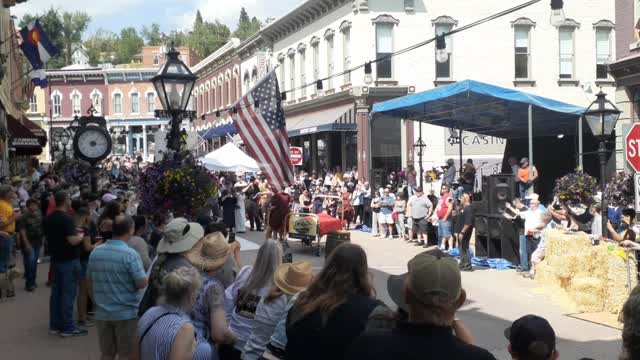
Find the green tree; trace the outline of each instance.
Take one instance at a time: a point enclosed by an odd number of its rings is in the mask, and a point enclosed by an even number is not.
[[[101,63],[114,61],[111,57],[116,52],[118,39],[115,33],[102,29],[98,29],[95,33],[84,42],[84,45],[91,65],[95,66]]]
[[[195,22],[194,24],[194,28],[200,25],[203,25],[204,23],[203,18],[201,14],[200,10],[197,10]]]
[[[189,47],[195,50],[199,57],[203,59],[214,52],[227,42],[230,35],[230,31],[227,26],[217,20],[214,22],[205,22],[200,24],[196,21],[193,31],[190,33],[188,43]]]
[[[117,42],[116,51],[116,64],[123,64],[130,63],[135,55],[141,52],[142,48],[144,45],[144,41],[135,28],[131,27],[128,27],[121,30],[120,36]]]
[[[244,7],[241,10],[239,18],[238,26],[235,32],[234,31],[234,36],[241,40],[245,40],[254,34],[259,31],[262,24],[256,17],[250,18],[247,12]]]
[[[153,22],[150,27],[144,26],[141,31],[141,34],[144,40],[146,45],[155,46],[162,45],[162,37],[159,24]]]
[[[22,17],[19,23],[19,27],[21,28],[38,19],[39,19],[45,32],[52,43],[61,52],[56,56],[49,60],[46,66],[50,69],[58,69],[65,66],[64,51],[64,44],[62,36],[62,22],[60,14],[55,8],[52,7],[47,10],[35,15],[26,14]]]
[[[84,12],[76,12],[72,13],[68,12],[63,12],[62,15],[62,29],[61,27],[64,50],[64,60],[66,65],[71,65],[71,56],[76,47],[82,44],[82,37],[88,26],[91,18]]]
[[[173,30],[168,37],[169,42],[173,44],[176,47],[186,46],[189,44],[190,36],[181,31]]]

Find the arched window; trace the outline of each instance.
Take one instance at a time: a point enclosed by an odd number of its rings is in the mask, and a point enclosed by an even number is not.
[[[117,114],[121,114],[122,112],[122,94],[118,93],[117,93],[113,95],[114,105],[114,113]]]
[[[131,94],[131,113],[137,114],[140,113],[140,106],[139,93],[136,92]]]
[[[52,94],[52,110],[53,116],[61,116],[62,112],[62,95],[57,91]]]
[[[243,83],[244,87],[243,91],[248,92],[251,86],[250,85],[250,76],[248,71],[246,71],[243,78]]]
[[[71,97],[72,109],[72,115],[80,115],[82,111],[81,108],[81,104],[82,94],[76,89],[75,89],[71,92],[70,99]]]
[[[94,89],[91,94],[91,103],[98,115],[102,114],[102,94],[99,90],[95,89]]]

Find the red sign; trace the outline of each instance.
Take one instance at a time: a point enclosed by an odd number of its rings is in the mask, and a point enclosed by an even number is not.
[[[626,158],[631,166],[636,172],[640,172],[640,124],[636,123],[632,127],[625,137],[626,149]]]
[[[295,166],[301,166],[303,162],[303,150],[301,147],[297,147],[291,146],[290,149],[290,160],[292,165]]]

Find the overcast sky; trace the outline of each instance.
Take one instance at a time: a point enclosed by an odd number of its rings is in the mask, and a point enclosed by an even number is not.
[[[117,32],[124,27],[133,26],[137,28],[155,22],[160,24],[162,31],[168,31],[175,28],[185,29],[190,27],[195,17],[196,10],[199,8],[205,20],[218,19],[233,31],[236,27],[241,7],[245,7],[251,17],[255,16],[262,20],[268,17],[279,17],[306,0],[30,0],[25,3],[19,4],[11,8],[12,14],[20,17],[26,13],[39,13],[51,6],[68,11],[75,11],[79,10],[87,12],[92,19],[87,36],[101,28]]]

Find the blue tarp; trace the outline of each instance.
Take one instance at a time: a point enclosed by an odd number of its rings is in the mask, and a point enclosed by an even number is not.
[[[228,134],[233,135],[237,134],[237,130],[234,124],[225,124],[220,126],[214,127],[198,132],[198,135],[205,140],[209,140],[215,137],[223,137]]]
[[[554,136],[560,134],[576,134],[577,122],[585,108],[527,93],[471,80],[465,80],[445,86],[375,104],[372,111],[373,119],[391,118],[420,121],[444,127],[460,129],[486,135],[510,139],[517,138],[526,138],[528,134],[528,107],[532,104],[534,128],[534,136]]]

